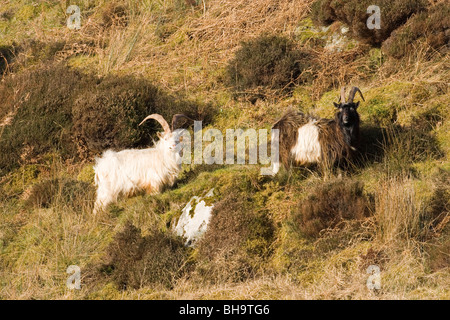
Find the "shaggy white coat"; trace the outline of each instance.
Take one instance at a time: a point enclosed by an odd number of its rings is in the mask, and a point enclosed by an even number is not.
[[[176,149],[176,141],[172,134],[165,134],[152,148],[142,149],[128,149],[117,152],[110,150],[105,151],[101,157],[96,159],[96,165],[94,166],[95,176],[95,183],[97,186],[97,195],[94,207],[94,214],[104,208],[110,203],[116,201],[119,195],[130,196],[142,190],[148,193],[159,193],[165,185],[172,186],[181,168],[180,154]]]
[[[321,155],[321,146],[319,140],[319,128],[315,124],[316,121],[312,121],[302,126],[298,130],[298,135],[297,142],[291,150],[291,152],[295,160],[299,164],[316,163],[320,161]]]

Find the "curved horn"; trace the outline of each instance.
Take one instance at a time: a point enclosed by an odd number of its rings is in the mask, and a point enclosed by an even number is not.
[[[362,94],[362,93],[358,87],[352,87],[349,94],[348,101],[346,101],[352,103],[355,96],[356,92],[358,92],[363,100],[364,102],[365,100]]]
[[[161,115],[157,114],[152,114],[148,116],[139,124],[139,126],[143,124],[146,120],[151,119],[153,119],[159,122],[163,128],[165,133],[171,133],[170,127],[169,126],[167,122]]]
[[[340,98],[339,102],[345,103],[346,102],[345,95],[345,87],[344,85],[341,89]]]
[[[172,119],[172,132],[175,129],[176,125],[179,120],[179,119],[184,118],[190,121],[194,122],[194,120],[184,114],[175,114]]]

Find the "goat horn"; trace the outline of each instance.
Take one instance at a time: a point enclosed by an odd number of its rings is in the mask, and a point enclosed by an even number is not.
[[[345,103],[346,99],[345,98],[345,86],[341,88],[340,99],[339,103],[340,102]]]
[[[165,133],[171,133],[170,127],[169,126],[167,122],[161,115],[157,114],[152,114],[148,116],[139,124],[139,126],[143,124],[146,120],[151,119],[153,119],[159,122],[163,128]]]
[[[180,118],[184,118],[190,121],[194,122],[194,120],[184,114],[175,114],[172,119],[172,132],[175,128],[177,123]]]
[[[356,92],[358,92],[363,100],[364,102],[365,100],[362,94],[362,93],[358,87],[352,87],[349,94],[348,101],[346,101],[352,103],[355,96]]]

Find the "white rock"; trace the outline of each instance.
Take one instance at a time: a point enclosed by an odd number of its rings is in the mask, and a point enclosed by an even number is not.
[[[177,235],[184,237],[186,239],[185,246],[193,246],[196,242],[206,231],[214,204],[210,205],[206,205],[205,199],[214,197],[214,187],[203,197],[193,196],[187,204],[182,210],[182,213],[174,229]]]

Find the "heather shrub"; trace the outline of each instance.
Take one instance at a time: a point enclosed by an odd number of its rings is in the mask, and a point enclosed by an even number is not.
[[[300,201],[297,208],[293,213],[293,224],[298,228],[299,232],[309,237],[315,238],[319,236],[323,230],[339,227],[341,222],[352,220],[361,220],[367,217],[371,214],[371,201],[364,193],[362,182],[345,179],[325,183],[319,186],[307,196],[307,198]]]
[[[450,23],[448,18],[450,15],[450,8],[448,4],[440,3],[441,4],[429,8],[429,10],[418,13],[410,18],[406,24],[395,30],[387,40],[383,42],[382,49],[386,54],[395,58],[400,58],[410,53],[415,51],[415,44],[416,46],[419,40],[426,44],[429,49],[439,49],[444,46],[448,46],[450,39],[450,31],[449,33]]]
[[[227,83],[232,87],[237,95],[244,94],[258,94],[264,96],[264,90],[271,89],[285,90],[290,88],[295,84],[307,82],[312,80],[312,74],[310,70],[312,56],[310,52],[305,49],[296,48],[295,44],[288,38],[281,36],[265,34],[254,39],[242,43],[240,48],[236,52],[234,57],[228,64],[226,78]]]
[[[108,148],[116,149],[147,146],[151,143],[151,135],[163,129],[156,121],[150,121],[141,127],[137,125],[150,113],[160,113],[170,124],[173,114],[184,113],[194,119],[203,120],[207,124],[211,119],[215,109],[210,106],[203,106],[163,92],[147,80],[130,76],[109,76],[102,78],[87,75],[60,63],[21,73],[6,79],[0,86],[0,117],[6,124],[0,133],[0,173],[4,174],[21,164],[38,163],[44,154],[55,151],[64,159],[88,158]]]
[[[410,16],[425,9],[427,4],[426,0],[381,0],[376,3],[369,0],[353,0],[349,1],[327,0],[318,0],[313,3],[312,8],[312,18],[316,23],[328,25],[335,21],[340,21],[349,26],[351,34],[355,37],[363,41],[373,45],[379,45],[388,38],[392,31],[403,25]],[[367,20],[371,14],[367,14],[367,8],[371,5],[376,5],[380,7],[381,15],[381,25],[380,29],[369,29],[367,26]]]
[[[207,123],[214,110],[213,108],[203,108],[192,102],[183,100],[166,94],[147,80],[128,76],[119,77],[113,76],[107,76],[87,93],[79,97],[75,102],[73,108],[73,132],[77,142],[87,154],[100,152],[108,148],[119,149],[133,147],[146,146],[151,143],[151,138],[148,132],[149,127],[151,134],[162,130],[161,125],[155,121],[148,121],[143,127],[138,124],[148,115],[154,113],[161,114],[170,125],[173,114],[183,113],[194,119],[203,120]]]
[[[128,22],[128,10],[129,10],[128,6],[123,3],[116,1],[111,1],[106,4],[100,11],[100,23],[103,28],[109,28],[115,26],[126,26]]]
[[[2,174],[23,163],[38,162],[40,156],[56,149],[65,159],[76,155],[76,147],[72,141],[72,106],[77,95],[90,87],[93,83],[93,79],[61,64],[53,64],[36,70],[25,72],[9,78],[1,85],[0,92],[1,101],[0,108],[0,116],[10,115],[10,124],[4,127],[0,140],[0,168]]]
[[[158,93],[158,89],[147,81],[128,76],[118,77],[109,76],[104,79],[91,90],[85,94],[78,97],[73,106],[73,131],[76,139],[80,145],[86,146],[87,151],[98,153],[107,148],[113,148],[118,149],[149,144],[150,138],[143,128],[138,125],[149,113],[160,112],[157,108],[155,99]],[[158,130],[156,123],[152,123],[154,130]]]
[[[210,281],[243,281],[256,273],[260,264],[271,254],[270,245],[274,239],[274,226],[266,211],[257,209],[254,203],[243,194],[231,193],[214,205],[211,219],[206,232],[197,244],[198,250],[198,260],[196,271],[204,279]]]
[[[185,271],[184,267],[187,260],[187,250],[182,241],[170,233],[162,231],[156,228],[149,230],[146,236],[141,236],[141,230],[133,225],[131,222],[127,222],[123,230],[115,235],[112,241],[108,246],[104,264],[100,268],[100,274],[113,281],[120,290],[131,289],[137,289],[146,286],[162,286],[166,288],[171,288],[175,282]]]
[[[4,45],[0,46],[0,75],[4,74],[6,70],[7,70],[11,61],[14,57],[16,52],[16,49],[12,46],[7,46]]]

